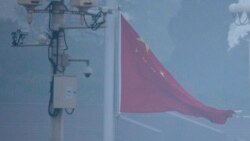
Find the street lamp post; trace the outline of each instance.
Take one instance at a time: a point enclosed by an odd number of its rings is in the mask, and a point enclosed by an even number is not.
[[[64,68],[62,64],[62,60],[64,45],[63,43],[64,37],[63,29],[60,29],[60,26],[63,25],[64,21],[64,14],[61,12],[59,12],[64,10],[64,4],[63,6],[64,0],[59,1],[61,2],[56,2],[56,4],[52,4],[52,8],[51,21],[52,21],[51,25],[52,37],[51,58],[52,60],[51,61],[53,68],[53,76],[56,75],[62,74],[64,72]],[[51,136],[50,141],[63,141],[64,139],[64,135],[63,137],[64,131],[64,123],[63,108],[57,108],[56,111],[58,113],[53,116],[51,116]],[[53,101],[51,98],[50,102],[52,102],[48,105],[53,105]],[[51,97],[52,98],[53,96],[53,92]]]
[[[43,9],[37,9],[38,6],[42,5],[43,0],[17,0],[19,4],[25,7],[27,11],[27,20],[29,24],[32,22],[32,18],[34,13],[45,13],[49,14],[49,30],[47,36],[49,42],[35,44],[31,44],[25,43],[25,37],[29,34],[18,29],[16,32],[12,32],[12,47],[35,47],[48,46],[48,57],[52,67],[52,79],[50,89],[51,96],[49,102],[48,112],[51,118],[51,134],[50,141],[64,141],[64,109],[67,114],[72,114],[74,110],[76,103],[76,78],[73,76],[65,75],[64,73],[66,69],[71,62],[81,62],[86,63],[87,66],[85,74],[86,78],[90,76],[93,70],[89,67],[89,59],[71,59],[66,52],[68,47],[65,43],[65,34],[64,30],[73,29],[84,29],[89,28],[93,30],[104,27],[102,26],[105,22],[105,17],[111,11],[100,7],[97,9],[95,5],[97,1],[93,0],[71,0],[70,2],[72,6],[77,8],[79,10],[71,10],[64,4],[64,0],[53,0]],[[66,25],[64,19],[64,14],[79,15],[81,18],[81,24],[76,26]],[[85,16],[90,16],[92,20],[91,22],[86,20]],[[88,12],[93,7],[94,13]],[[69,108],[71,110],[69,113]]]

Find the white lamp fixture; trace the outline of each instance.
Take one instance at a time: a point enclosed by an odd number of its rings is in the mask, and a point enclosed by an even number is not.
[[[83,26],[85,20],[84,19],[84,13],[90,8],[96,5],[96,0],[71,0],[70,2],[71,6],[78,8],[79,12],[81,13],[80,16],[80,21]]]
[[[18,4],[24,6],[26,8],[27,12],[27,20],[30,25],[32,21],[32,17],[35,7],[40,6],[42,4],[43,0],[18,0]]]
[[[70,3],[73,7],[77,7],[79,10],[83,9],[87,9],[94,6],[95,4],[96,6],[96,0],[71,0]]]

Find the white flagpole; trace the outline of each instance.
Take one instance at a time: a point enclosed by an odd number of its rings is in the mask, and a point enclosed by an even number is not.
[[[114,141],[115,129],[114,107],[114,103],[115,97],[114,98],[115,82],[115,62],[115,34],[115,26],[116,0],[106,0],[106,6],[111,9],[112,9],[112,14],[108,14],[107,16],[105,34],[105,54],[104,81],[104,116],[103,137],[103,141]]]
[[[248,69],[248,76],[249,74],[248,78],[248,82],[249,84],[247,85],[250,85],[250,34],[248,31],[248,37],[247,35],[248,41],[248,67],[249,71]],[[249,7],[249,9],[250,9],[250,8]],[[249,19],[248,18],[248,20],[249,20]]]
[[[115,65],[117,73],[116,74],[117,79],[116,79],[115,83],[116,81],[116,88],[118,89],[115,89],[117,94],[116,97],[116,111],[115,109],[116,113],[115,112],[116,116],[116,117],[120,115],[121,114],[120,110],[121,106],[121,37],[122,39],[121,34],[122,34],[121,31],[121,18],[122,14],[119,8],[118,11],[118,16],[117,14],[118,18],[117,17],[118,21],[117,20],[118,27],[117,25],[118,32],[117,30],[116,34],[118,38],[118,49],[117,47],[115,51],[116,53],[116,65]]]

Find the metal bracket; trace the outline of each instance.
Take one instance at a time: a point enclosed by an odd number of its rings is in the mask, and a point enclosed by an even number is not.
[[[22,29],[17,29],[17,31],[16,32],[12,32],[11,34],[12,38],[12,44],[13,48],[14,46],[18,46],[23,44],[24,40],[28,34],[28,32],[24,32],[20,30]]]
[[[24,44],[24,41],[26,37],[27,37],[29,33],[27,32],[22,31],[21,29],[17,29],[17,30],[16,32],[12,32],[11,34],[12,38],[12,47],[37,47],[48,46],[50,45],[45,43],[41,44],[35,44],[37,43],[31,44],[33,43],[29,44]]]

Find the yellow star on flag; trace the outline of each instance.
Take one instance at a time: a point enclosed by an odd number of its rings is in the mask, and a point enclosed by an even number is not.
[[[160,75],[164,78],[165,78],[165,75],[163,71],[160,71]]]
[[[140,36],[138,39],[137,37],[137,40],[143,43],[145,47],[147,52],[151,49],[150,48],[146,43]]]

